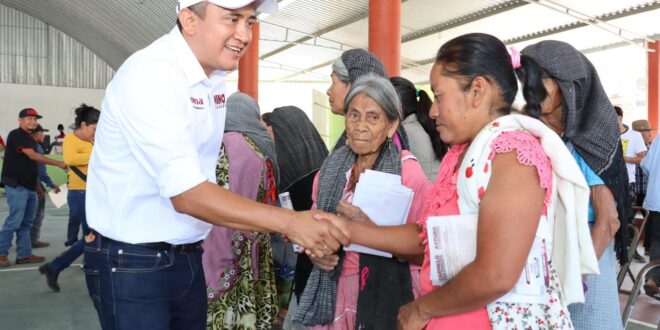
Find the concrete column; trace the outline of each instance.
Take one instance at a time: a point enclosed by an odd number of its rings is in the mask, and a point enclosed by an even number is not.
[[[649,44],[649,48],[654,52],[648,52],[648,103],[648,120],[651,126],[655,128],[659,128],[660,106],[660,41],[656,40],[655,42]]]
[[[369,50],[382,60],[389,76],[400,76],[401,66],[401,0],[369,0]]]
[[[238,82],[238,90],[249,95],[258,101],[258,94],[259,76],[258,72],[259,64],[259,24],[255,23],[252,27],[252,41],[245,54],[241,58],[239,62],[238,75],[239,73]]]

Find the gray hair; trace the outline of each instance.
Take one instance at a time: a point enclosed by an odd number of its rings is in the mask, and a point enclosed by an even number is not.
[[[341,57],[339,57],[332,65],[332,72],[336,75],[339,80],[347,84],[351,83],[350,82],[349,73]]]
[[[344,114],[346,111],[353,98],[360,94],[363,94],[374,100],[384,111],[389,121],[392,122],[398,119],[400,122],[402,119],[402,105],[398,94],[389,80],[380,76],[370,74],[358,78],[352,85],[346,96],[344,104]]]

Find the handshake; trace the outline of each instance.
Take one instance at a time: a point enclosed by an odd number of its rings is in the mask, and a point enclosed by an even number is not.
[[[294,217],[284,234],[288,239],[304,248],[306,254],[312,257],[319,258],[334,254],[341,246],[345,246],[351,243],[351,222],[358,222],[366,224],[373,224],[369,218],[357,207],[344,202],[340,202],[336,209],[337,214],[333,214],[317,210],[298,212],[294,213]]]

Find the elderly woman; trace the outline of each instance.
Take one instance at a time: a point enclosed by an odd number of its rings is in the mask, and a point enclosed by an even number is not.
[[[352,49],[343,53],[332,65],[331,84],[327,91],[332,113],[344,116],[344,102],[348,92],[357,79],[366,75],[374,75],[386,78],[388,77],[385,67],[378,57],[366,50],[362,49]],[[396,133],[392,137],[393,141],[399,148],[409,150],[408,138],[403,126],[399,126]],[[334,150],[346,143],[346,132],[343,132],[332,150]]]
[[[589,222],[594,248],[599,259],[600,275],[590,275],[586,277],[586,300],[584,304],[575,304],[568,306],[574,326],[578,329],[621,329],[622,325],[617,288],[614,245],[612,240],[619,227],[617,213],[615,197],[618,191],[623,191],[622,196],[626,196],[627,183],[624,166],[619,138],[620,133],[615,112],[599,80],[597,72],[587,58],[573,47],[563,42],[548,40],[523,48],[520,64],[517,73],[521,79],[527,103],[523,112],[544,122],[565,140],[587,181],[591,191],[591,201],[589,207]]]
[[[364,76],[353,83],[344,101],[347,142],[328,156],[315,179],[312,197],[318,209],[335,212],[340,202],[352,203],[354,191],[362,173],[369,169],[399,175],[403,185],[413,190],[414,195],[407,221],[413,223],[420,215],[422,201],[428,182],[419,164],[409,152],[395,147],[392,138],[401,120],[401,106],[396,91],[386,78],[374,76]],[[316,265],[311,274],[301,298],[294,322],[317,329],[388,329],[396,326],[396,315],[398,308],[418,295],[419,285],[419,269],[402,260],[352,252],[346,252],[328,260],[312,259]],[[332,269],[338,262],[339,266],[330,271],[320,269]]]
[[[268,233],[251,232],[214,226],[203,243],[204,253],[202,257],[208,294],[207,329],[271,329],[276,319],[278,308],[270,237]],[[274,205],[276,192],[277,164],[274,145],[265,127],[259,120],[259,107],[255,100],[243,93],[234,93],[227,100],[226,127],[221,150],[216,167],[217,184],[250,199]]]
[[[374,227],[355,222],[343,222],[340,217],[330,216],[356,243],[402,255],[424,254],[420,279],[423,296],[401,308],[398,317],[399,329],[523,329],[572,328],[566,306],[568,302],[583,299],[580,270],[595,272],[597,268],[586,221],[580,222],[582,214],[586,219],[587,186],[570,154],[558,136],[539,121],[522,115],[510,115],[511,105],[517,91],[517,83],[509,55],[503,43],[492,35],[476,33],[463,35],[449,41],[440,48],[430,75],[430,80],[435,100],[430,112],[443,141],[452,146],[443,160],[435,183],[426,195],[423,215],[418,219],[422,231],[420,243],[416,224],[384,228]],[[429,246],[430,232],[438,233],[439,224],[476,226],[475,238],[471,241],[469,231],[456,243],[464,245],[443,253]],[[436,260],[447,260],[458,267],[451,268]],[[460,256],[471,252],[475,254],[473,258]]]

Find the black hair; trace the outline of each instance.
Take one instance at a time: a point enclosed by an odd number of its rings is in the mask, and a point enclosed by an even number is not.
[[[547,97],[548,93],[543,83],[543,79],[549,77],[548,75],[536,61],[534,58],[526,55],[521,55],[521,66],[516,70],[516,74],[521,81],[523,96],[526,102],[523,111],[525,114],[535,118],[540,118],[542,113],[541,104]]]
[[[271,126],[270,120],[271,112],[266,112],[268,113],[264,113],[261,115],[261,119],[265,122],[267,126]]]
[[[468,89],[475,78],[481,76],[494,82],[500,87],[501,95],[507,106],[495,110],[502,114],[509,114],[518,88],[516,77],[511,62],[511,58],[504,44],[497,38],[491,35],[482,33],[470,33],[455,38],[442,45],[435,58],[435,63],[443,64],[443,75],[450,76],[459,76],[467,78],[467,83],[463,85],[464,91]]]
[[[61,123],[57,125],[57,130],[61,131],[65,130],[64,129],[63,123],[62,125]]]
[[[89,106],[84,103],[82,103],[79,107],[75,109],[75,116],[76,114],[75,123],[75,129],[79,128],[83,122],[87,125],[92,125],[97,124],[100,116],[100,111],[93,107]]]
[[[207,1],[202,1],[202,2],[192,5],[188,7],[187,8],[202,19],[204,19],[206,14],[206,10],[208,3]],[[178,14],[177,16],[176,23],[178,28],[181,33],[182,30],[182,26],[180,21],[178,18]]]
[[[614,110],[616,111],[617,115],[618,116],[623,117],[623,111],[621,107],[619,106],[614,106]]]
[[[404,118],[414,113],[417,117],[419,123],[430,138],[435,155],[438,160],[442,160],[448,149],[448,146],[441,139],[436,127],[434,120],[429,116],[429,112],[432,105],[432,101],[428,94],[423,90],[417,90],[412,82],[402,77],[393,77],[389,80],[395,88],[400,97],[402,104]]]

